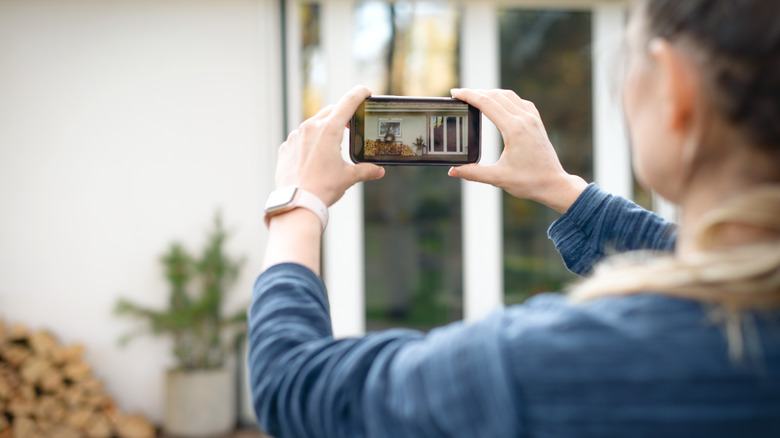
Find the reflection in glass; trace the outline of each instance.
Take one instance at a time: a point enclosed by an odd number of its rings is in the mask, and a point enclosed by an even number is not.
[[[325,61],[324,51],[321,45],[320,26],[320,5],[316,3],[302,3],[300,7],[301,33],[301,57],[303,77],[302,91],[303,89],[303,118],[306,119],[316,114],[323,107],[324,92],[327,81],[327,67]]]
[[[462,318],[461,198],[459,181],[448,177],[446,167],[401,167],[387,167],[387,174],[381,181],[365,183],[366,325],[368,331],[401,326],[424,330]],[[457,8],[449,3],[409,2],[390,3],[371,1],[358,4],[355,10],[355,33],[352,50],[362,76],[357,79],[378,94],[418,96],[448,96],[451,88],[458,85],[459,14]],[[455,118],[432,121],[434,151],[446,152],[445,135],[455,138],[456,131],[444,132],[459,126]],[[397,136],[403,134],[403,128],[392,125],[393,121],[388,120],[385,129]]]
[[[515,91],[523,98],[534,102],[539,110],[550,138],[566,171],[583,176],[587,180],[592,180],[592,143],[591,12],[556,10],[524,10],[506,9],[500,13],[501,86]],[[559,290],[575,278],[566,270],[556,250],[546,235],[546,229],[559,215],[552,210],[535,203],[514,198],[505,193],[503,214],[504,230],[504,262],[505,302],[509,304],[520,302],[536,292]]]

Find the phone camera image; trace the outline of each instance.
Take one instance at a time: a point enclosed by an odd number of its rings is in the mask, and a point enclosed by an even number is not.
[[[350,124],[350,156],[354,162],[370,162],[382,164],[435,165],[454,165],[478,162],[480,154],[481,113],[474,107],[459,100],[444,98],[428,98],[385,96],[367,98],[357,110]]]

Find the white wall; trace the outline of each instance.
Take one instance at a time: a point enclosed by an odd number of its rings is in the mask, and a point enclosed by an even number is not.
[[[393,113],[392,115],[370,116],[366,116],[366,128],[365,137],[368,139],[375,139],[384,137],[380,133],[380,120],[385,119],[395,120],[401,122],[401,136],[395,138],[396,141],[405,143],[411,146],[418,137],[427,138],[427,120],[425,114],[413,113]]]
[[[234,233],[229,246],[234,254],[247,256],[246,266],[231,299],[230,309],[249,302],[252,283],[259,270],[265,233],[262,223],[262,202],[273,178],[269,169],[281,136],[277,27],[274,0],[51,0],[0,0],[0,283],[0,319],[54,332],[66,343],[86,343],[88,361],[123,410],[144,413],[157,422],[162,418],[164,368],[172,363],[167,341],[143,336],[123,349],[116,340],[135,325],[133,320],[118,319],[111,312],[118,297],[123,296],[151,306],[163,306],[168,292],[157,260],[172,239],[182,240],[189,247],[199,249],[216,209],[221,209],[226,224]]]

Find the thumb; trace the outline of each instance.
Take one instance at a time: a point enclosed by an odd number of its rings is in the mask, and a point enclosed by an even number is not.
[[[353,166],[353,176],[356,183],[358,182],[374,180],[382,178],[384,176],[385,172],[384,168],[375,164],[369,163],[358,163]]]
[[[451,177],[459,177],[469,181],[480,182],[496,186],[500,182],[499,173],[499,169],[494,165],[483,166],[475,163],[456,167],[452,167],[448,173]]]

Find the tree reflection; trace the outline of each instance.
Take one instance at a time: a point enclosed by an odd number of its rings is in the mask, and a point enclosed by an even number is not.
[[[503,10],[500,17],[501,87],[516,91],[523,98],[534,102],[539,110],[550,138],[566,170],[582,176],[588,180],[592,180],[592,84],[591,49],[591,13],[582,11],[548,10]],[[574,278],[564,267],[557,252],[546,236],[546,227],[559,216],[554,211],[533,202],[520,200],[504,194],[504,257],[505,303],[518,303],[537,292],[559,290]]]
[[[446,176],[446,167],[405,167],[390,167],[381,181],[366,183],[365,189],[366,289],[367,329],[374,330],[389,326],[402,326],[425,329],[462,318],[460,183]],[[365,41],[377,41],[383,48],[379,50],[369,47],[363,52],[354,53],[365,75],[363,82],[371,86],[375,94],[445,96],[458,84],[458,43],[459,14],[455,7],[448,4],[399,2],[395,3],[365,2],[356,8],[357,34],[355,47],[365,47]]]

